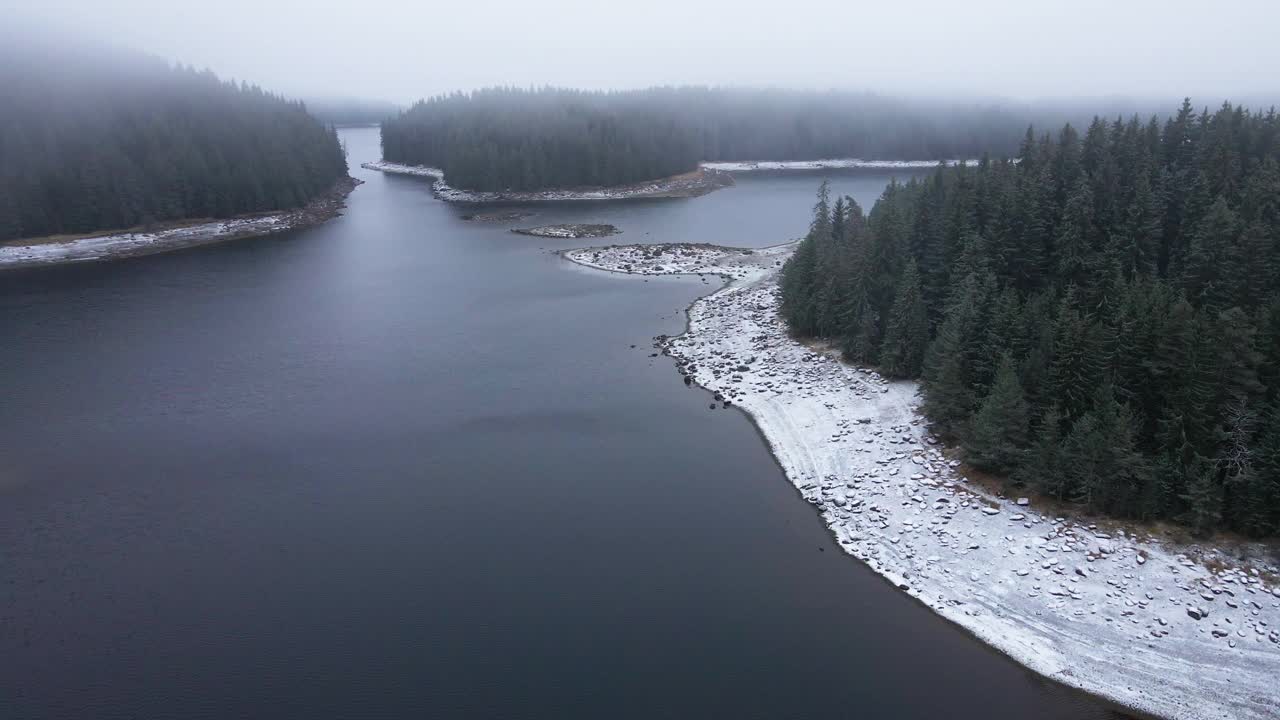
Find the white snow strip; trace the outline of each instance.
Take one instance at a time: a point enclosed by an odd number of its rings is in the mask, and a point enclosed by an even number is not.
[[[950,166],[964,164],[975,164],[979,161],[975,159],[965,160],[923,160],[919,161],[889,160],[865,160],[853,158],[835,158],[806,161],[751,161],[729,162],[705,162],[701,164],[702,168],[731,172],[798,170],[841,169],[866,168],[873,169],[900,169],[933,168],[940,164]]]
[[[377,161],[362,163],[363,168],[390,173],[433,178],[432,191],[438,198],[445,201],[470,203],[611,200],[681,196],[708,192],[715,187],[683,176],[608,188],[569,190],[551,190],[531,192],[505,191],[499,192],[462,190],[449,185],[442,169],[426,166]],[[758,171],[867,168],[878,169],[923,169],[946,165],[975,164],[977,160],[912,161],[894,160],[866,160],[846,158],[806,161],[703,162],[699,166],[703,171],[736,173]],[[699,185],[699,192],[688,193],[692,185]]]
[[[552,190],[528,192],[518,191],[471,191],[454,188],[447,183],[442,170],[431,167],[378,161],[361,164],[363,168],[385,172],[435,178],[431,189],[439,199],[451,202],[467,202],[471,203],[498,202],[587,201],[616,200],[675,196],[698,184],[698,180],[680,177],[607,188],[576,190]],[[714,186],[704,185],[701,191],[705,192]]]
[[[697,383],[750,412],[792,483],[816,507],[842,547],[933,610],[1041,674],[1140,711],[1176,719],[1275,719],[1280,705],[1280,588],[1264,578],[1276,577],[1274,565],[1245,566],[1207,547],[1181,546],[1042,514],[1024,500],[996,497],[967,482],[928,431],[918,411],[917,385],[890,381],[790,339],[778,314],[777,270],[793,245],[752,251],[692,245],[592,247],[564,253],[574,263],[598,269],[643,274],[718,274],[729,280],[722,289],[690,305],[688,332],[664,342],[664,348]],[[1214,571],[1192,558],[1217,559]]]
[[[48,242],[29,245],[0,245],[0,267],[32,265],[98,260],[107,257],[140,254],[155,250],[212,242],[234,236],[277,232],[291,228],[296,214],[287,213],[214,222],[169,229],[154,232],[124,233],[84,238],[60,242]]]

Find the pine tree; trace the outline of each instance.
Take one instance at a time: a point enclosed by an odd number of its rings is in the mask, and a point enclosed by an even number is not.
[[[1194,304],[1223,310],[1233,295],[1231,280],[1222,274],[1239,236],[1238,220],[1224,198],[1218,197],[1211,207],[1208,214],[1198,223],[1190,238],[1190,244],[1181,268],[1181,287]]]
[[[1015,474],[1015,479],[1022,484],[1032,487],[1037,491],[1061,500],[1066,499],[1068,494],[1067,480],[1062,460],[1061,435],[1061,417],[1056,408],[1051,406],[1044,414],[1036,429],[1034,442],[1024,462]]]
[[[1023,457],[1028,435],[1028,412],[1021,385],[1012,358],[1006,353],[1000,362],[991,391],[981,405],[967,434],[964,444],[968,461],[979,469],[1006,474],[1016,469]]]
[[[799,243],[791,257],[786,262],[782,270],[780,282],[781,294],[781,310],[789,325],[795,332],[806,335],[815,333],[816,325],[813,309],[812,294],[816,270],[815,265],[816,255],[815,244],[813,238],[806,238]]]
[[[973,393],[966,382],[962,354],[947,351],[950,342],[941,335],[933,342],[937,349],[933,350],[938,356],[925,384],[926,394],[925,411],[940,434],[946,438],[955,438],[963,435],[975,403]]]
[[[1089,438],[1087,462],[1083,466],[1088,468],[1088,474],[1079,477],[1081,500],[1093,510],[1130,517],[1141,516],[1143,497],[1151,492],[1150,486],[1154,481],[1150,464],[1136,446],[1133,417],[1128,407],[1117,401],[1111,383],[1104,383],[1098,390],[1090,415],[1093,425],[1093,435]]]
[[[1261,432],[1249,447],[1248,466],[1241,466],[1233,479],[1233,495],[1237,496],[1235,514],[1237,528],[1248,535],[1261,537],[1280,533],[1280,406],[1272,404],[1265,413]]]
[[[797,246],[796,250],[784,265],[780,280],[782,313],[795,332],[808,335],[816,334],[820,328],[815,292],[818,287],[819,256],[829,254],[830,232],[829,184],[824,181],[819,190],[809,233]]]
[[[1100,370],[1103,365],[1101,355],[1102,349],[1096,325],[1077,308],[1073,292],[1069,290],[1062,302],[1062,307],[1058,314],[1054,338],[1054,352],[1050,369],[1050,378],[1054,396],[1068,419],[1073,420],[1084,414],[1092,405],[1092,400],[1101,376]]]
[[[1187,474],[1188,480],[1185,491],[1180,497],[1186,505],[1187,509],[1185,514],[1188,525],[1201,537],[1208,537],[1221,520],[1222,514],[1222,489],[1217,480],[1217,469],[1211,461],[1197,454],[1188,469]]]
[[[970,277],[953,295],[946,317],[936,337],[927,350],[924,369],[925,411],[945,437],[961,436],[975,405],[974,393],[969,383],[970,357],[979,317],[978,301],[981,291],[974,275]]]
[[[914,260],[909,259],[899,280],[890,314],[881,357],[883,370],[889,377],[906,378],[918,376],[922,368],[924,356],[929,340],[929,322],[920,285],[919,274]]]

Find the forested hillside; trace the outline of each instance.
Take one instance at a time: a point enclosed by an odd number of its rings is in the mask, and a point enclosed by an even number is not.
[[[917,160],[977,157],[985,151],[1008,153],[1015,151],[1027,118],[990,108],[897,100],[869,94],[683,87],[607,93],[554,89],[526,90],[498,88],[431,98],[382,124],[383,155],[386,161],[440,167],[454,187],[476,190],[525,190],[626,184],[694,170],[700,161],[735,160],[801,160],[840,157]]]
[[[1018,162],[985,160],[976,166],[940,170],[927,179],[890,187],[866,218],[854,202],[821,194],[809,234],[783,270],[783,313],[796,334],[837,339],[851,360],[877,365],[892,377],[923,377],[926,413],[939,432],[961,445],[969,464],[1087,509],[1131,518],[1179,520],[1202,533],[1224,528],[1258,536],[1280,534],[1280,123],[1274,111],[1259,113],[1228,105],[1213,113],[1197,113],[1188,102],[1165,122],[1095,120],[1081,138],[1069,125],[1054,137],[1026,134]]]
[[[308,111],[324,124],[336,126],[354,126],[375,125],[395,116],[401,111],[402,107],[390,102],[354,99],[312,98],[305,100]]]
[[[0,240],[131,227],[186,218],[225,217],[244,213],[297,207],[329,189],[347,173],[346,160],[335,133],[309,115],[301,103],[290,102],[253,87],[222,81],[210,72],[171,65],[151,57],[114,50],[60,46],[53,49],[19,41],[11,34],[0,47]]]

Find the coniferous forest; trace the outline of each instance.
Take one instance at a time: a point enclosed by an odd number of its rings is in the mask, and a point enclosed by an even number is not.
[[[806,160],[839,157],[905,160],[974,158],[986,151],[1013,153],[1026,125],[1025,116],[988,107],[901,100],[865,93],[679,87],[617,92],[591,92],[548,88],[533,90],[498,88],[442,96],[423,101],[382,125],[383,156],[386,161],[442,168],[452,186],[475,190],[526,190],[627,184],[691,171],[702,161],[769,160]]]
[[[223,81],[210,72],[170,65],[158,59],[125,51],[60,46],[55,50],[8,41],[0,51],[0,240],[125,228],[187,218],[227,217],[250,212],[295,208],[328,190],[347,173],[346,158],[334,131],[309,115],[302,103],[290,102],[252,86]]]
[[[1053,136],[1027,132],[1016,161],[984,159],[975,166],[939,169],[929,178],[890,186],[867,217],[856,203],[820,192],[811,229],[783,270],[783,313],[795,334],[837,340],[850,360],[879,366],[889,377],[922,377],[925,410],[937,432],[960,446],[969,465],[1087,510],[1135,519],[1179,521],[1200,534],[1226,529],[1257,537],[1280,534],[1280,117],[1226,105],[1215,112],[1196,112],[1186,103],[1165,121],[1095,119],[1082,136],[1069,125]]]

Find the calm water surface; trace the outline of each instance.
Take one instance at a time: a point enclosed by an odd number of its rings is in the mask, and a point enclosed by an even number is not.
[[[685,306],[708,287],[694,278],[630,278],[575,269],[547,251],[562,245],[458,219],[466,211],[432,200],[423,181],[354,169],[363,180],[344,217],[308,231],[129,261],[0,274],[0,718],[782,718],[1105,718],[1097,703],[1044,682],[943,622],[838,550],[815,513],[786,482],[746,417],[709,409],[704,392],[685,387],[667,359],[650,357],[652,335],[679,332]],[[697,199],[545,208],[530,222],[603,221],[624,228],[620,241],[690,241],[765,246],[803,233],[819,176],[744,177],[737,187]],[[833,187],[870,207],[888,176],[866,173],[836,175]],[[353,167],[378,155],[376,130],[346,131]]]

